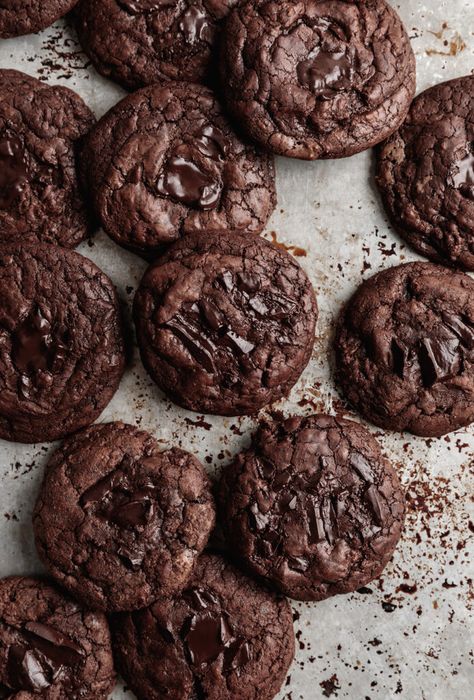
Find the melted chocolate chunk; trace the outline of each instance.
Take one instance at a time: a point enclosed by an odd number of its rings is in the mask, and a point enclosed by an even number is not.
[[[175,201],[204,210],[210,210],[216,208],[219,202],[222,190],[222,183],[211,174],[207,173],[198,165],[191,160],[182,156],[177,155],[171,157],[167,160],[157,184],[157,191],[164,196],[168,196]]]
[[[391,342],[391,351],[393,371],[402,379],[404,378],[405,367],[407,359],[407,352],[405,348],[394,338],[393,338]]]
[[[23,373],[33,373],[41,370],[46,371],[51,371],[56,361],[64,359],[67,348],[63,342],[57,338],[53,337],[51,325],[38,307],[21,325],[19,325],[12,335],[12,359],[16,367]]]
[[[195,144],[200,153],[217,161],[223,161],[228,151],[228,144],[222,132],[216,127],[210,124],[203,125],[194,136],[191,143]]]
[[[431,338],[425,338],[421,340],[418,355],[419,362],[422,376],[423,384],[428,387],[432,386],[435,382],[445,380],[457,375],[460,368],[459,341],[455,339]]]
[[[148,484],[142,489],[135,491],[130,491],[125,480],[125,475],[123,471],[117,470],[106,476],[87,490],[82,496],[80,502],[83,508],[95,507],[96,515],[123,528],[135,528],[146,525],[154,513],[153,501],[154,485]],[[135,559],[140,559],[139,553],[130,560],[134,564]]]
[[[465,347],[469,350],[474,348],[474,329],[465,318],[464,320],[455,314],[448,312],[443,312],[442,317],[445,324],[460,340]]]
[[[462,158],[456,162],[450,171],[448,177],[448,181],[450,186],[459,190],[466,196],[474,200],[474,143],[469,147],[469,152]]]
[[[207,610],[210,606],[219,604],[218,598],[210,591],[200,588],[193,588],[184,592],[183,597],[195,610]]]
[[[9,649],[7,670],[10,684],[16,690],[42,691],[50,686],[52,681],[52,670],[45,659],[36,651],[20,645],[14,645]]]
[[[8,670],[9,682],[14,689],[21,690],[41,691],[50,686],[64,666],[72,667],[82,662],[84,657],[82,648],[73,642],[62,633],[50,625],[38,622],[27,622],[23,631],[25,639],[25,644],[18,644],[11,647],[8,658]]]
[[[172,331],[180,340],[196,361],[209,373],[213,373],[215,370],[213,355],[216,349],[215,345],[205,337],[201,329],[198,325],[191,322],[187,317],[182,314],[175,314],[177,315],[163,326]]]
[[[214,38],[214,33],[212,25],[209,20],[209,17],[202,6],[196,4],[189,7],[182,16],[179,25],[180,29],[183,33],[188,44],[193,44],[199,41],[212,42]]]
[[[142,14],[155,12],[161,9],[175,5],[175,0],[118,0],[119,4],[127,11],[133,14]]]
[[[352,452],[350,458],[350,463],[351,465],[363,480],[372,485],[374,481],[374,476],[372,467],[368,461],[363,455],[358,452]]]
[[[248,642],[241,638],[235,637],[226,613],[208,610],[209,605],[215,607],[218,601],[210,591],[199,590],[198,599],[194,598],[194,602],[198,601],[199,611],[185,621],[182,632],[182,636],[185,642],[187,653],[192,664],[199,666],[211,663],[222,654],[224,667],[227,670],[240,670],[251,658],[251,651]],[[189,595],[193,596],[197,592],[195,588],[192,592],[187,592],[185,599],[189,600]]]
[[[186,632],[184,638],[189,656],[192,663],[198,665],[209,663],[215,660],[219,655],[225,651],[232,637],[231,631],[225,618],[222,614],[217,616],[211,612],[202,612],[194,615],[189,619]]]
[[[299,63],[297,67],[298,78],[301,84],[306,86],[317,95],[324,97],[332,95],[334,91],[347,89],[351,86],[352,72],[352,64],[345,50],[334,52],[328,52],[319,47],[310,53],[308,59]]]
[[[32,646],[58,665],[74,666],[83,660],[83,652],[82,648],[71,640],[61,632],[50,625],[38,622],[30,622],[25,624],[26,635],[29,641]]]
[[[25,188],[27,181],[28,174],[26,153],[22,142],[14,136],[4,136],[0,141],[0,208],[9,208]]]

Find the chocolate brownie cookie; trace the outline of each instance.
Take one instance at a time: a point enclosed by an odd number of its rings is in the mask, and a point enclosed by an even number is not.
[[[183,80],[196,83],[214,81],[217,61],[216,46],[223,18],[239,0],[81,0],[75,13],[77,18],[76,27],[82,45],[99,72],[132,90],[164,80]]]
[[[214,504],[209,480],[202,466],[194,456],[177,448],[163,451],[152,435],[122,423],[113,423],[91,427],[68,439],[50,460],[33,517],[37,548],[43,562],[57,581],[88,607],[110,611],[133,610],[150,604],[160,595],[172,594],[182,589],[191,575],[195,561],[205,546],[214,524]]]
[[[68,13],[76,4],[78,0],[2,0],[0,3],[0,38],[4,39],[38,32],[54,23],[55,21]]]
[[[223,232],[190,235],[174,246],[145,273],[134,300],[134,314],[138,342],[145,367],[156,382],[177,404],[194,411],[224,415],[253,414],[264,406],[287,395],[310,359],[314,341],[317,306],[313,290],[305,273],[290,255],[261,238]]]
[[[123,372],[124,354],[120,314],[115,290],[109,278],[88,259],[72,251],[46,244],[32,244],[12,247],[0,246],[0,388],[0,438],[21,442],[40,442],[56,440],[94,421],[115,393]]]
[[[253,139],[269,150],[290,157],[309,159],[345,157],[366,149],[381,141],[399,127],[407,112],[415,91],[415,60],[407,34],[396,12],[383,0],[253,0],[240,4],[230,13],[223,32],[221,62],[222,85],[229,108]]]
[[[40,697],[46,700],[63,700],[77,698],[88,700],[107,699],[115,684],[110,634],[104,614],[83,610],[73,601],[43,581],[35,578],[12,577],[0,580],[0,697],[23,700]]]
[[[203,555],[200,559],[187,589],[180,595],[158,601],[151,608],[118,617],[115,624],[114,641],[117,662],[124,679],[140,700],[161,700],[165,697],[175,700],[195,700],[199,698],[210,700],[271,700],[277,693],[284,681],[294,653],[292,613],[287,601],[260,587],[218,556]]]
[[[436,437],[465,426],[474,421],[474,280],[465,274],[427,263],[415,262],[391,268],[376,275],[362,284],[341,314],[336,337],[336,357],[339,382],[348,399],[367,419],[384,428],[400,431],[406,430],[418,435]]]
[[[377,183],[390,218],[400,235],[421,254],[437,262],[445,263],[474,271],[474,76],[471,75],[431,87],[416,98],[403,125],[378,151]]]
[[[76,159],[81,149],[82,139],[95,122],[93,114],[77,94],[65,87],[47,85],[32,77],[14,70],[2,69],[0,73],[0,243],[35,241],[51,243],[67,247],[75,247],[92,231],[93,225],[82,194],[76,169]]]
[[[229,547],[252,573],[262,577],[290,597],[302,600],[320,600],[336,594],[354,591],[380,575],[391,556],[400,537],[404,516],[404,497],[397,474],[382,456],[379,445],[369,432],[358,424],[326,415],[315,415],[307,417],[293,417],[275,422],[261,424],[249,449],[239,455],[225,471],[220,486],[220,505]]]
[[[106,232],[118,243],[135,251],[151,255],[167,244],[193,231],[229,230],[245,230],[251,233],[261,232],[275,205],[274,165],[272,157],[241,141],[232,130],[213,93],[205,87],[183,83],[159,84],[139,91],[121,101],[99,122],[88,140],[84,155],[84,167],[87,171],[98,215]]]

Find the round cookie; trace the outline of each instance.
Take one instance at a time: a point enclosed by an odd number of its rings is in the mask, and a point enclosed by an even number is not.
[[[397,474],[383,457],[378,443],[366,429],[356,423],[326,415],[314,415],[307,417],[293,417],[275,422],[261,424],[249,449],[239,455],[225,471],[220,486],[220,505],[228,544],[250,572],[265,579],[291,598],[302,600],[321,600],[332,595],[354,591],[379,576],[391,557],[401,534],[404,517],[404,497]]]
[[[0,6],[0,38],[4,39],[38,32],[54,23],[54,22],[68,13],[76,4],[79,0],[3,0]]]
[[[474,281],[468,275],[431,264],[414,262],[382,271],[362,284],[342,312],[339,320],[335,342],[338,380],[347,398],[368,420],[386,429],[411,432],[419,436],[438,437],[474,422]]]
[[[158,601],[150,608],[118,617],[113,633],[117,664],[125,680],[139,700],[162,700],[165,696],[177,700],[194,700],[201,697],[210,700],[271,700],[277,694],[285,679],[294,654],[294,639],[292,613],[287,601],[260,587],[218,556],[204,555],[200,559],[187,589],[180,595]]]
[[[223,415],[253,414],[266,405],[287,395],[309,361],[313,347],[317,308],[314,292],[304,271],[290,255],[261,238],[223,232],[190,235],[174,246],[145,272],[134,301],[134,315],[138,343],[144,365],[157,384],[173,401],[193,411]]]
[[[85,611],[74,601],[40,579],[21,577],[11,577],[0,580],[0,697],[24,700],[40,697],[46,700],[65,700],[69,698],[81,698],[85,700],[106,700],[115,685],[115,677],[109,628],[105,616],[98,612]]]
[[[101,74],[132,90],[164,80],[183,80],[197,83],[215,81],[217,57],[216,46],[222,21],[239,0],[81,0],[76,10],[76,27],[81,44],[96,68]]]
[[[378,151],[377,182],[388,214],[397,231],[416,250],[432,260],[474,271],[474,76],[471,75],[434,86],[417,96],[402,127],[384,143]]]
[[[285,156],[305,159],[336,158],[348,156],[366,149],[381,141],[399,127],[407,112],[415,91],[415,58],[406,32],[396,12],[383,0],[297,0],[251,0],[238,5],[229,15],[223,32],[220,68],[223,89],[229,109],[253,139],[269,150]]]
[[[193,455],[176,448],[164,451],[150,434],[122,422],[91,427],[67,440],[49,462],[33,518],[37,549],[43,562],[58,582],[86,606],[111,612],[144,608],[161,595],[170,595],[181,590],[191,575],[195,561],[206,545],[214,523],[214,506],[210,482],[201,464]]]
[[[152,255],[171,242],[194,231],[245,230],[250,233],[260,233],[263,229],[276,203],[273,159],[270,155],[259,152],[253,145],[241,141],[232,130],[213,93],[206,87],[185,83],[165,83],[146,88],[127,97],[111,109],[99,122],[87,140],[83,161],[94,197],[96,211],[106,232],[119,244],[146,255]]]
[[[75,247],[92,232],[93,224],[82,193],[76,166],[76,161],[82,146],[82,139],[95,122],[93,114],[77,94],[63,86],[49,86],[30,76],[14,70],[0,69],[0,243],[22,243],[26,241],[46,242],[67,247]]]
[[[72,251],[46,244],[32,244],[22,246],[0,247],[0,406],[0,438],[19,442],[42,442],[56,440],[94,421],[115,393],[123,373],[124,353],[121,318],[116,292],[109,278],[88,259]]]

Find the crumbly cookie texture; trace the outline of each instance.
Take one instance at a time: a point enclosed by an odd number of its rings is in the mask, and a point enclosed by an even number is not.
[[[80,697],[86,700],[106,700],[115,685],[115,681],[110,634],[106,618],[102,613],[83,610],[75,601],[66,597],[58,590],[40,579],[21,577],[11,577],[0,580],[0,697],[27,700],[39,697],[49,700],[67,700]]]
[[[474,282],[468,275],[428,263],[414,262],[384,270],[362,284],[341,313],[336,334],[336,357],[338,380],[347,398],[368,420],[386,429],[411,432],[418,435],[436,437],[470,424],[474,419]]]
[[[402,237],[417,251],[434,261],[474,271],[474,76],[470,75],[433,86],[416,97],[402,127],[378,149],[377,182],[387,211],[393,224]]]
[[[195,83],[214,83],[216,78],[217,48],[223,20],[239,0],[81,0],[75,12],[77,33],[83,47],[100,73],[132,90],[164,80],[183,80]]]
[[[117,664],[125,680],[140,700],[160,700],[164,697],[171,697],[175,700],[192,700],[205,697],[211,700],[270,700],[277,694],[283,683],[294,654],[294,636],[291,608],[286,600],[264,589],[218,556],[205,555],[200,558],[194,575],[185,591],[180,595],[158,601],[150,608],[117,617],[114,624],[114,640]]]
[[[210,482],[201,464],[193,455],[176,448],[163,451],[159,444],[150,434],[120,422],[91,427],[66,441],[49,462],[33,518],[37,547],[42,560],[58,582],[87,606],[111,612],[144,608],[159,596],[180,591],[191,575],[196,559],[206,545],[214,523],[214,506]]]
[[[138,342],[144,364],[154,380],[175,402],[191,410],[222,415],[252,414],[264,406],[287,395],[309,361],[313,347],[317,308],[314,292],[304,271],[290,255],[261,238],[240,234],[224,232],[189,235],[147,270],[135,297],[134,313]]]
[[[41,442],[59,439],[93,422],[107,405],[118,387],[124,369],[124,349],[120,309],[114,286],[108,277],[90,260],[70,250],[47,244],[28,244],[15,246],[0,246],[0,404],[0,438],[21,442]]]
[[[78,175],[77,160],[81,150],[83,139],[95,122],[93,114],[79,96],[70,89],[60,86],[50,86],[21,72],[8,69],[0,69],[0,243],[46,242],[70,248],[76,246],[93,231],[94,225]]]
[[[239,138],[232,129],[213,92],[206,87],[178,82],[154,85],[130,95],[113,107],[99,122],[88,138],[83,157],[83,164],[94,200],[97,214],[106,232],[118,243],[144,255],[153,256],[171,242],[196,231],[245,230],[249,233],[261,233],[276,203],[274,166],[272,157]]]
[[[366,149],[383,140],[398,128],[405,117],[415,92],[415,60],[408,36],[396,12],[383,0],[299,0],[295,2],[275,0],[252,0],[239,4],[230,14],[223,31],[220,70],[222,87],[228,107],[252,138],[269,150],[290,157],[309,159],[345,157]]]

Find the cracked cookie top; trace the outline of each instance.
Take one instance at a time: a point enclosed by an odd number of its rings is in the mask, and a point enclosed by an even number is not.
[[[378,151],[377,183],[389,216],[397,230],[418,252],[435,261],[474,271],[474,76],[470,75],[433,86],[416,97],[402,126]]]
[[[355,590],[379,575],[391,557],[400,536],[404,517],[404,497],[397,474],[382,456],[379,445],[369,432],[359,424],[326,415],[315,415],[262,423],[254,436],[251,447],[225,469],[220,486],[220,507],[229,546],[252,573],[262,577],[290,597],[302,600],[320,600],[332,595]]]
[[[0,580],[0,698],[28,700],[39,697],[49,700],[65,700],[69,698],[82,698],[86,700],[105,700],[115,685],[115,678],[109,629],[105,616],[98,612],[85,611],[74,601],[40,579],[21,577],[11,577]]]
[[[291,256],[263,239],[242,234],[222,232],[190,235],[174,246],[145,273],[134,300],[134,314],[138,342],[144,364],[154,380],[178,404],[195,411],[225,415],[253,414],[264,406],[287,395],[309,361],[313,347],[317,308],[314,292],[304,271]]]
[[[164,80],[181,80],[198,83],[214,81],[216,72],[216,45],[223,20],[239,0],[81,0],[76,10],[76,28],[82,45],[99,72],[130,89],[135,89]]]
[[[95,122],[93,114],[77,94],[63,86],[50,86],[19,71],[2,69],[0,73],[0,243],[21,243],[35,241],[55,244],[70,248],[79,244],[93,230],[93,223],[86,207],[78,176],[76,160],[81,148],[83,138]]]
[[[223,30],[220,68],[223,90],[230,110],[252,137],[265,148],[285,156],[307,159],[345,157],[371,147],[391,134],[403,121],[415,92],[415,60],[407,34],[396,12],[383,0],[299,0],[295,1],[267,0],[253,0],[239,4],[230,14]]]
[[[168,697],[178,700],[271,700],[281,687],[294,654],[294,635],[291,609],[287,601],[271,593],[246,577],[220,557],[212,555],[202,555],[199,560],[193,576],[184,592],[171,598],[161,599],[148,609],[118,616],[114,622],[114,640],[118,666],[126,681],[138,698],[156,700]]]
[[[43,442],[59,439],[94,421],[109,402],[118,387],[124,368],[124,352],[119,304],[114,287],[108,277],[88,259],[70,250],[47,244],[32,244],[17,246],[0,246],[0,399],[0,437],[19,442]]]
[[[164,451],[150,434],[123,423],[112,423],[89,428],[66,441],[49,462],[33,518],[37,548],[43,561],[57,581],[87,606],[112,612],[142,608],[154,601],[159,595],[169,595],[181,590],[189,578],[196,560],[206,544],[214,524],[214,507],[209,478],[195,456],[176,448]]]
[[[77,4],[78,0],[34,0],[3,0],[0,4],[0,38],[4,39],[38,32],[54,23],[58,19],[65,15]]]
[[[255,233],[262,231],[275,205],[274,158],[239,139],[230,126],[212,92],[205,87],[178,82],[171,84],[159,84],[139,91],[121,101],[99,121],[87,141],[83,159],[98,215],[106,232],[121,245],[147,255],[155,253],[171,242],[194,231],[239,230]]]
[[[470,424],[474,419],[474,282],[468,275],[431,264],[414,262],[382,271],[362,284],[344,309],[339,319],[336,341],[336,358],[339,383],[348,399],[367,419],[384,428],[400,431],[406,430],[418,435],[436,437]]]

